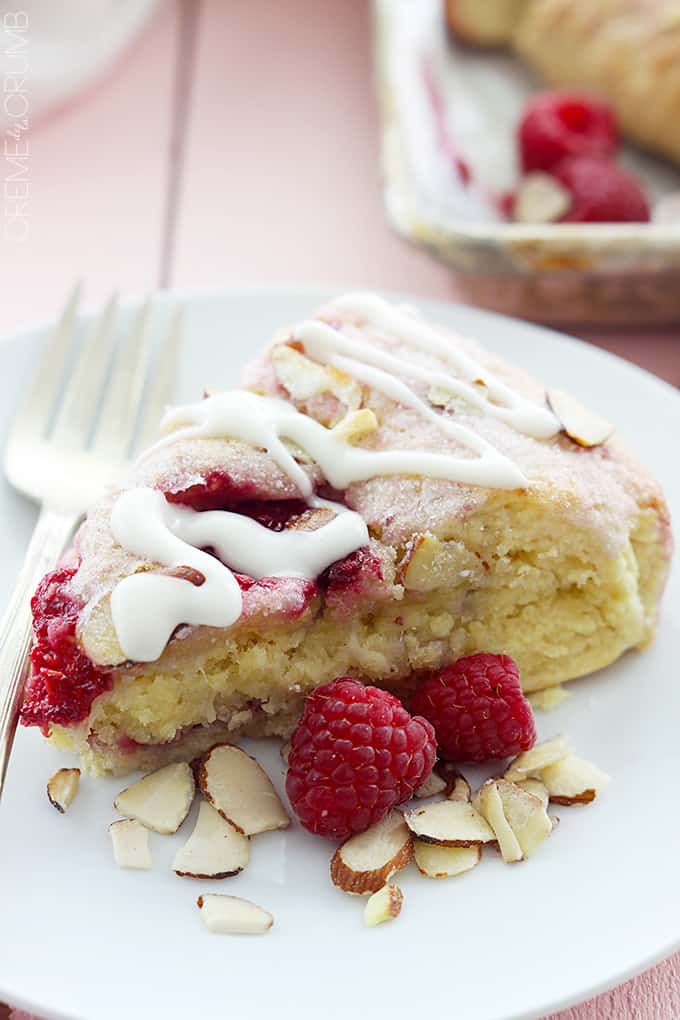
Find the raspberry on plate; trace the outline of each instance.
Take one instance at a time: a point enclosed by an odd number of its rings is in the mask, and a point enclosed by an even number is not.
[[[429,676],[412,698],[411,709],[421,714],[434,725],[439,753],[448,760],[480,763],[516,755],[532,747],[536,739],[536,731],[531,707],[521,691],[517,664],[509,656],[478,653],[460,659]]]
[[[304,712],[292,736],[286,790],[293,809],[304,827],[315,834],[335,839],[343,839],[365,830],[382,819],[392,807],[409,799],[415,790],[430,774],[435,760],[435,740],[433,726],[425,719],[411,716],[395,696],[381,689],[364,685],[351,677],[340,677],[318,688],[307,700]]]
[[[522,168],[525,173],[536,170],[550,171],[562,159],[571,156],[610,157],[616,151],[618,140],[615,117],[607,103],[587,93],[560,91],[546,91],[533,96],[526,105],[518,130],[518,136]]]
[[[608,160],[588,157],[575,157],[563,160],[551,173],[571,193],[572,201],[570,209],[562,218],[560,222],[647,222],[650,218],[650,208],[643,189],[635,177]]]

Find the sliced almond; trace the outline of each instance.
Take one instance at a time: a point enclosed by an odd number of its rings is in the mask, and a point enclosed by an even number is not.
[[[471,789],[469,784],[463,775],[459,774],[452,778],[447,794],[447,798],[452,801],[458,801],[466,803],[471,803]]]
[[[185,762],[166,766],[146,776],[121,792],[114,802],[115,808],[122,814],[139,821],[146,827],[162,834],[172,834],[178,830],[188,815],[195,795],[195,781],[191,766]]]
[[[611,777],[589,762],[575,755],[571,754],[543,769],[541,777],[547,789],[552,802],[566,805],[590,803],[608,785]]]
[[[61,768],[50,778],[47,784],[47,795],[50,802],[60,813],[64,813],[72,802],[78,791],[81,772],[79,768]]]
[[[265,934],[273,925],[274,919],[271,914],[251,901],[238,897],[219,894],[208,894],[197,897],[197,905],[201,912],[201,916],[208,929],[212,932],[224,934]]]
[[[543,782],[539,780],[531,778],[515,783],[519,788],[532,795],[538,798],[547,810],[549,800],[548,792]]]
[[[120,868],[146,870],[152,868],[152,862],[149,845],[149,830],[136,820],[130,819],[122,819],[110,824],[109,831],[111,836],[115,861]]]
[[[371,895],[366,902],[364,913],[365,926],[372,927],[394,919],[400,914],[404,898],[403,893],[397,885],[387,884],[381,889]]]
[[[510,781],[517,782],[529,778],[540,778],[543,769],[565,757],[571,752],[569,737],[560,735],[552,739],[538,744],[529,750],[516,757],[510,764],[505,773],[505,778]]]
[[[329,380],[325,368],[307,357],[291,346],[284,343],[273,347],[270,353],[272,366],[278,379],[293,399],[305,400],[329,389]]]
[[[495,842],[494,834],[482,815],[477,812],[471,804],[461,801],[444,800],[404,814],[406,823],[415,837],[423,842],[452,847],[471,847]]]
[[[496,781],[503,805],[504,814],[520,846],[523,858],[528,859],[538,847],[552,832],[553,824],[547,813],[546,807],[542,799],[522,789],[513,783],[500,779]]]
[[[589,448],[603,444],[614,432],[614,426],[587,409],[568,393],[557,388],[549,388],[546,394],[548,403],[561,424],[563,431],[578,445]]]
[[[424,799],[444,792],[447,788],[447,782],[437,772],[432,771],[425,781],[417,788],[414,794],[415,798],[420,799]]]
[[[506,863],[521,861],[523,856],[520,844],[505,815],[502,801],[496,780],[488,780],[480,789],[476,796],[482,813],[494,832],[503,858]]]
[[[327,524],[336,517],[335,512],[327,508],[321,507],[307,509],[301,513],[294,516],[287,521],[284,526],[284,530],[289,531],[315,531]]]
[[[250,835],[287,827],[290,820],[270,779],[258,763],[241,749],[233,745],[223,744],[215,747],[203,756],[198,775],[198,782],[201,790],[206,798],[220,814],[242,833]]]
[[[566,688],[559,684],[544,690],[533,692],[527,695],[527,697],[533,709],[544,711],[552,711],[558,707],[572,695]]]
[[[227,821],[206,801],[201,801],[198,817],[195,827],[187,843],[177,852],[173,864],[174,870],[179,876],[210,879],[220,879],[236,875],[248,864],[250,850],[248,837],[239,832]]]
[[[547,223],[558,222],[570,210],[572,203],[572,195],[555,177],[539,171],[529,173],[524,176],[516,192],[513,210],[513,220],[522,223]]]
[[[342,439],[348,443],[353,444],[359,441],[376,430],[378,426],[378,421],[374,412],[367,408],[350,412],[333,428],[333,435]]]
[[[470,870],[476,866],[481,859],[481,847],[477,846],[467,847],[453,847],[434,845],[416,840],[414,844],[414,858],[419,871],[428,878],[439,878],[454,877]]]
[[[405,867],[412,858],[413,851],[411,834],[400,811],[392,810],[379,822],[364,832],[350,838],[337,849],[331,861],[330,872],[333,883],[345,891],[353,894],[362,895],[376,892],[384,886],[395,873]]]

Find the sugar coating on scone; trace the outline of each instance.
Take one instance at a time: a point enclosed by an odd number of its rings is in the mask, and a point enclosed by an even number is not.
[[[172,504],[196,513],[230,511],[284,536],[318,530],[343,513],[357,514],[368,530],[368,541],[314,576],[252,577],[234,570],[242,611],[230,627],[180,624],[156,660],[130,662],[121,647],[111,608],[112,591],[132,574],[160,574],[164,565],[121,547],[110,521],[120,493],[115,493],[90,513],[75,540],[75,572],[63,582],[55,605],[70,604],[78,651],[103,680],[82,701],[81,713],[59,718],[59,694],[74,678],[46,679],[40,665],[58,653],[58,625],[43,626],[24,708],[24,721],[48,726],[54,741],[79,752],[93,770],[121,772],[186,757],[227,734],[288,734],[309,691],[338,675],[351,674],[407,697],[424,672],[478,650],[510,654],[520,665],[524,690],[536,690],[591,672],[651,638],[671,552],[669,517],[659,487],[613,437],[597,447],[583,448],[551,425],[543,385],[473,344],[436,327],[436,336],[454,351],[463,370],[453,374],[451,358],[409,343],[409,328],[424,325],[413,313],[350,296],[321,310],[313,321],[280,331],[266,353],[246,374],[249,391],[281,402],[326,430],[335,428],[352,449],[406,454],[446,473],[445,458],[455,458],[462,474],[474,477],[479,457],[492,450],[482,470],[505,482],[492,486],[417,473],[376,474],[335,488],[306,449],[288,440],[277,462],[263,449],[228,434],[196,434],[198,418],[210,418],[210,407],[180,409],[169,416],[174,430],[134,468],[124,490],[157,489]],[[285,469],[287,455],[295,460],[297,482]],[[333,464],[325,468],[335,479],[348,477]],[[400,370],[379,375],[395,358]],[[525,483],[510,487],[514,470]],[[459,430],[442,429],[440,415]]]

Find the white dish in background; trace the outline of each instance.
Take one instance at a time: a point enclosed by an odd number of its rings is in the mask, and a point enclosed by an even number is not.
[[[127,781],[82,779],[80,794],[64,817],[48,804],[44,785],[56,767],[75,763],[50,748],[35,730],[20,730],[0,811],[0,997],[54,1020],[120,1020],[120,1016],[221,1019],[390,1017],[434,1016],[494,1020],[541,1016],[619,982],[680,946],[680,899],[677,873],[680,815],[675,809],[680,758],[677,653],[680,642],[680,577],[675,568],[664,603],[658,639],[646,654],[631,654],[601,673],[572,685],[573,696],[554,713],[537,714],[540,737],[568,731],[578,751],[612,774],[613,782],[598,804],[583,808],[560,808],[561,827],[528,864],[509,867],[491,852],[471,875],[429,882],[412,868],[397,878],[405,894],[404,910],[396,923],[372,930],[363,928],[362,901],[334,889],[327,875],[333,844],[304,833],[298,826],[253,838],[251,866],[239,876],[216,883],[179,878],[169,870],[175,850],[187,837],[192,819],[173,838],[150,834],[155,869],[150,873],[122,871],[114,866],[107,826],[116,816],[111,801]],[[463,307],[416,301],[424,312],[466,332],[547,380],[572,391],[615,423],[664,484],[676,521],[680,516],[676,442],[680,429],[680,396],[670,386],[608,354],[552,332]],[[262,347],[276,327],[303,317],[328,295],[310,291],[261,290],[243,293],[161,297],[159,317],[181,298],[186,308],[186,336],[177,388],[178,399],[194,399],[204,386],[232,385],[242,364]],[[217,936],[205,931],[194,902],[199,893],[218,891],[248,897],[274,913],[274,930],[260,938]],[[0,605],[8,596],[32,526],[35,510],[3,482],[0,486]],[[0,433],[4,436],[9,417],[33,367],[44,331],[34,330],[0,343]],[[277,742],[249,743],[280,789],[284,780]]]
[[[549,322],[677,323],[680,319],[680,294],[673,284],[680,269],[680,220],[652,223],[522,224],[506,222],[499,210],[499,199],[517,186],[516,129],[526,97],[543,86],[512,53],[453,44],[446,34],[442,0],[374,0],[376,42],[386,209],[393,227],[405,237],[459,271],[459,282],[477,303]],[[620,161],[639,176],[654,203],[663,196],[680,193],[680,168],[631,146],[623,146]],[[456,172],[454,156],[464,160],[472,176],[468,183]]]

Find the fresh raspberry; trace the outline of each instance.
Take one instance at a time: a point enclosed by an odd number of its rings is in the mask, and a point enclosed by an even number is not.
[[[618,142],[616,122],[613,112],[606,103],[587,93],[559,91],[546,91],[533,96],[526,105],[518,130],[518,137],[522,167],[525,173],[536,170],[550,171],[561,160],[570,156],[609,157],[615,153]]]
[[[425,719],[411,716],[395,696],[372,686],[365,686],[351,677],[340,677],[318,688],[308,699],[302,716],[292,737],[286,788],[292,806],[304,827],[315,834],[339,840],[365,830],[382,819],[392,807],[409,799],[417,787],[430,775],[435,759],[435,740],[433,727]]]
[[[460,659],[428,677],[411,700],[411,709],[420,713],[434,725],[441,756],[451,761],[484,762],[515,755],[530,748],[536,741],[536,730],[531,708],[521,691],[518,667],[509,656],[478,653]]]
[[[562,218],[561,222],[645,222],[650,220],[650,211],[647,199],[637,179],[608,160],[585,157],[576,157],[563,160],[551,173],[572,195],[572,204],[569,210]]]

